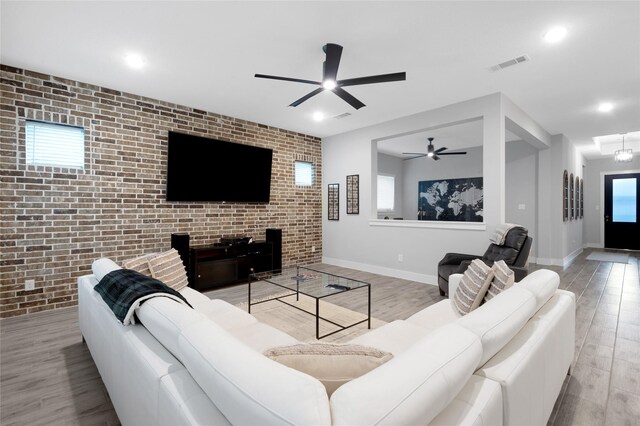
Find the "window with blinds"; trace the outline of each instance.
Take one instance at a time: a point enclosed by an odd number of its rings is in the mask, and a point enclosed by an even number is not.
[[[80,127],[35,121],[26,121],[26,164],[80,169],[84,170],[84,159],[85,149],[84,128]]]
[[[382,175],[377,175],[377,210],[380,212],[390,212],[394,211],[395,187],[395,180],[394,176]]]
[[[313,163],[309,162],[301,161],[295,161],[295,186],[313,186]]]

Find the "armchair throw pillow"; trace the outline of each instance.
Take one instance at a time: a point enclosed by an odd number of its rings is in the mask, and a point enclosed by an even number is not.
[[[346,383],[365,374],[386,362],[394,356],[390,353],[366,346],[348,344],[344,345],[321,343],[310,343],[272,348],[264,352],[265,356],[284,365],[302,372],[316,378],[324,385],[329,398],[337,388]]]
[[[484,298],[484,302],[486,302],[500,293],[513,285],[515,281],[515,275],[514,271],[510,269],[504,261],[502,260],[493,263],[492,270],[494,273],[494,277],[490,285]]]
[[[489,287],[494,276],[493,270],[487,266],[484,262],[478,259],[474,259],[464,273],[457,288],[453,298],[454,305],[461,315],[465,315],[477,308],[482,301]]]
[[[175,249],[171,249],[171,250],[161,253],[148,261],[148,264],[151,272],[151,276],[177,291],[179,291],[188,285],[186,271],[179,254]]]

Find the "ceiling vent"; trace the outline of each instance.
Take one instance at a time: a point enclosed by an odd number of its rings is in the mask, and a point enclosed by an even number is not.
[[[346,112],[344,113],[339,115],[337,115],[332,118],[338,119],[342,119],[347,117],[353,114]]]
[[[501,63],[491,67],[492,71],[498,71],[524,62],[530,61],[529,57],[527,55],[523,55],[518,57],[517,57]]]

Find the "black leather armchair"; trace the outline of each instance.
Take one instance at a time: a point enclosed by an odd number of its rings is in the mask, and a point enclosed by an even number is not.
[[[515,272],[515,282],[519,281],[528,274],[527,263],[532,243],[532,238],[528,236],[528,230],[523,227],[513,227],[506,235],[504,244],[500,246],[492,243],[483,256],[454,253],[447,253],[443,259],[438,263],[438,282],[440,295],[448,295],[448,279],[451,274],[459,273],[463,273],[467,268],[473,259],[482,259],[489,267],[499,260],[503,260]]]

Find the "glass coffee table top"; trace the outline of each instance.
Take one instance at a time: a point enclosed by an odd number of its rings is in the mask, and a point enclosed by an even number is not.
[[[294,267],[281,270],[283,272],[266,272],[253,274],[253,280],[262,280],[306,295],[315,298],[321,298],[335,294],[368,286],[368,283],[347,278],[327,273],[304,267]]]
[[[369,283],[348,278],[304,267],[294,267],[278,271],[254,273],[250,274],[248,284],[248,310],[250,314],[252,306],[274,300],[278,301],[315,316],[316,338],[319,339],[366,322],[368,328],[371,328],[371,287]],[[320,312],[320,299],[338,294],[350,292],[358,289],[365,289],[367,300],[367,314],[365,319],[347,324],[340,324],[323,317]],[[276,295],[270,298],[262,298],[257,301],[252,301],[252,284],[267,283],[291,291],[284,295]],[[315,308],[310,311],[294,305],[287,301],[288,296],[295,296],[296,302],[301,294],[315,299]],[[319,325],[320,320],[327,321],[339,328],[334,331],[321,336]],[[361,293],[362,290],[354,293]]]

